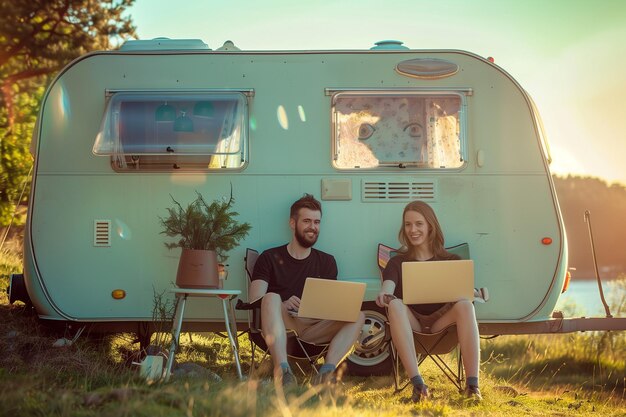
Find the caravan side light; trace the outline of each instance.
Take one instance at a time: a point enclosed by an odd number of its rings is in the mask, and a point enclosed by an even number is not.
[[[117,300],[125,298],[126,294],[125,290],[121,289],[114,289],[111,294],[113,298]]]
[[[564,283],[563,285],[562,292],[560,293],[565,293],[567,290],[569,286],[571,279],[571,272],[569,271],[567,271],[565,277]]]
[[[548,245],[552,244],[553,241],[552,238],[548,237],[544,237],[543,239],[542,237],[541,243],[544,245]]]

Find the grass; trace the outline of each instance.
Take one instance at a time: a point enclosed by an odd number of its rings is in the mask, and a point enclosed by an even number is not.
[[[541,391],[550,391],[554,388],[600,399],[624,401],[626,397],[626,331],[592,332],[546,335],[506,336],[483,342],[481,354],[486,363],[482,366],[491,376],[507,381],[514,381],[516,385],[528,390]],[[608,300],[613,315],[623,317],[626,312],[626,279],[622,278],[609,284],[612,288]],[[576,305],[568,305],[567,316],[576,316]]]
[[[507,336],[483,344],[482,357],[487,359],[483,367],[491,376],[507,381],[514,381],[516,385],[528,390],[547,391],[555,386],[582,393],[618,398],[622,400],[626,399],[626,367],[624,355],[626,345],[623,333],[594,332],[589,334],[579,333],[552,335]],[[617,336],[612,340],[608,341],[611,336]]]
[[[572,416],[584,414],[591,416],[626,416],[626,397],[624,389],[626,340],[625,332],[501,337],[482,341],[481,388],[486,399],[478,404],[469,404],[428,360],[420,368],[432,392],[432,400],[416,405],[406,402],[410,390],[395,395],[391,376],[365,378],[349,376],[343,378],[340,392],[317,395],[306,383],[308,377],[298,376],[303,385],[283,396],[279,395],[267,376],[242,382],[237,380],[226,339],[213,334],[184,334],[178,362],[194,364],[193,372],[173,378],[168,384],[149,384],[139,376],[137,366],[131,364],[138,350],[133,335],[121,334],[98,337],[83,335],[73,345],[54,348],[52,343],[62,335],[41,326],[34,314],[23,305],[8,305],[6,294],[1,292],[0,300],[0,415],[39,416],[251,416],[389,417],[394,416],[500,416]],[[8,273],[21,270],[19,255],[4,251],[0,263],[0,289],[8,283]],[[245,371],[250,359],[250,350],[246,337],[241,338],[241,356]]]

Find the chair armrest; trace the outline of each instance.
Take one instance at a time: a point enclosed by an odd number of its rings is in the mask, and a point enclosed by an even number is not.
[[[236,305],[235,304],[235,309],[240,310],[253,310],[261,307],[261,305],[262,297],[250,302],[244,302],[240,299],[238,299]]]

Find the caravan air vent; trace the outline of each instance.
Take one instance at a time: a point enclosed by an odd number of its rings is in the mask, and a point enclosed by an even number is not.
[[[436,188],[435,183],[431,180],[409,181],[388,181],[364,180],[362,183],[362,202],[386,202],[391,201],[406,202],[414,200],[420,200],[432,202],[435,201],[436,193]]]
[[[94,246],[99,247],[111,247],[111,220],[94,220]]]
[[[375,46],[370,48],[370,50],[408,50],[409,48],[405,46],[403,46],[403,42],[402,41],[394,40],[385,40],[381,41],[375,42]]]
[[[120,47],[120,51],[128,52],[162,50],[210,50],[207,44],[199,39],[172,39],[161,37],[148,40],[128,40]]]

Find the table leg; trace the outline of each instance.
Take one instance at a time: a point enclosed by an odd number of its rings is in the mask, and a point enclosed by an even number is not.
[[[181,297],[178,297],[176,311],[173,320],[172,336],[172,340],[168,357],[164,379],[166,383],[169,379],[175,356],[175,353],[179,343],[179,339],[182,325],[187,294],[185,294]]]
[[[232,302],[233,300],[234,299],[230,299],[228,304],[230,315],[230,325],[232,334],[233,334],[237,349],[239,349],[239,343],[236,319],[235,310]]]
[[[237,343],[233,334],[231,323],[235,323],[235,317],[230,315],[232,310],[231,305],[231,299],[222,299],[224,314],[226,328],[234,358],[239,378],[241,381],[243,378],[239,357]]]

